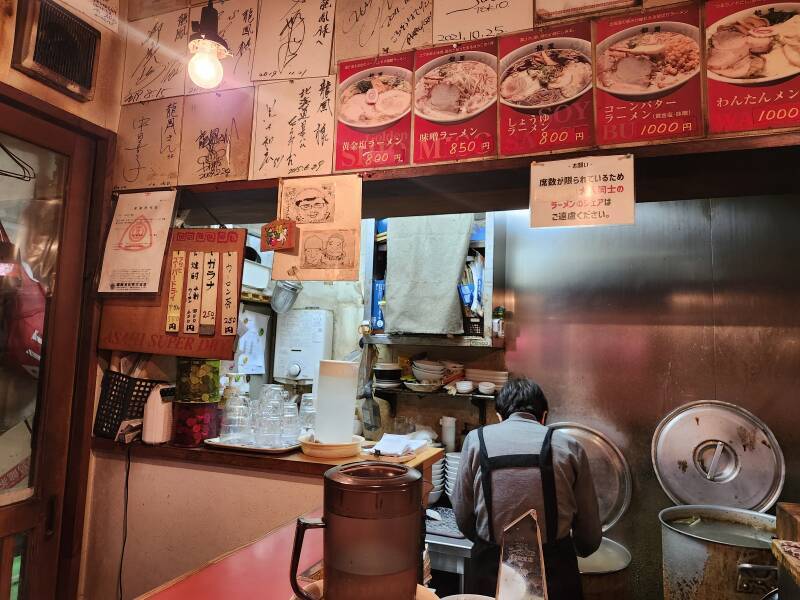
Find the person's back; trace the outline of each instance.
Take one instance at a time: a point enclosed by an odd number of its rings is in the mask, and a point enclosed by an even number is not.
[[[547,402],[538,386],[529,380],[514,379],[501,390],[496,402],[501,423],[470,432],[464,441],[458,476],[451,498],[460,530],[479,546],[490,549],[489,556],[496,555],[504,527],[532,508],[536,510],[542,532],[549,586],[554,589],[553,600],[580,598],[579,577],[575,555],[587,556],[598,548],[603,538],[595,490],[586,455],[579,443],[564,432],[553,432],[538,422],[546,420]],[[561,579],[568,576],[577,580],[578,592],[568,586],[560,597],[557,590],[564,582],[551,581],[557,572]],[[483,592],[487,594],[493,582],[487,580]],[[490,474],[488,482],[484,480],[487,470]],[[491,563],[494,558],[483,561]]]

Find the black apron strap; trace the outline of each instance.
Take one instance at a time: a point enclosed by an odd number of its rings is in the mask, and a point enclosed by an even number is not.
[[[550,543],[555,542],[558,538],[558,509],[555,479],[553,465],[553,461],[551,441],[553,430],[549,428],[542,445],[540,457],[540,467],[545,515],[547,542]]]
[[[495,543],[493,524],[492,497],[492,467],[490,463],[485,443],[483,432],[483,427],[478,429],[478,435],[480,446],[480,454],[481,476],[483,495],[486,508],[489,537],[489,543]]]

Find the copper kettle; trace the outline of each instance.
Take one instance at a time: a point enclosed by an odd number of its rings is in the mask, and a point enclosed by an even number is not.
[[[422,553],[423,533],[422,476],[417,470],[398,464],[368,461],[334,467],[324,474],[324,510],[322,520],[298,518],[290,571],[291,585],[297,597],[304,600],[313,600],[297,583],[297,572],[305,531],[310,528],[324,528],[323,556],[324,560],[324,600],[414,600]]]

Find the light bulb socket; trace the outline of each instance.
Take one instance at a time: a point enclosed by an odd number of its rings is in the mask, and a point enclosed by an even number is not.
[[[192,43],[201,40],[207,40],[215,43],[221,46],[221,51],[217,52],[223,56],[227,55],[229,50],[227,42],[218,34],[218,27],[219,13],[213,6],[212,0],[209,0],[208,5],[202,8],[200,21],[191,21],[192,34],[189,39],[189,47],[192,52],[196,51],[196,44]]]

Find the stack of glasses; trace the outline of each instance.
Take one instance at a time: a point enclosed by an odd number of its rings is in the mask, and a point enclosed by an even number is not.
[[[226,390],[226,400],[220,437],[220,441],[233,444],[261,448],[284,448],[296,445],[301,429],[313,429],[314,415],[313,395],[304,394],[300,413],[295,401],[281,385],[270,384],[263,386],[259,399],[252,399],[248,404],[242,396]]]

